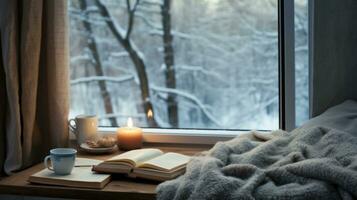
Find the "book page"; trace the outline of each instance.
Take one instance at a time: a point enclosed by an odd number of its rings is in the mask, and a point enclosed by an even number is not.
[[[83,158],[76,158],[75,162],[75,166],[80,167],[93,167],[91,166],[97,165],[102,162],[104,161],[100,160],[93,159]]]
[[[132,150],[113,157],[105,161],[105,163],[118,163],[122,162],[124,163],[128,163],[133,166],[137,166],[146,161],[154,158],[163,154],[163,153],[161,150],[157,149],[139,149],[137,150]]]
[[[160,170],[165,171],[172,171],[181,167],[188,163],[188,162],[190,159],[190,157],[182,154],[174,153],[166,153],[166,154],[156,157],[150,160],[144,162],[140,165],[136,166],[139,168],[147,168]]]

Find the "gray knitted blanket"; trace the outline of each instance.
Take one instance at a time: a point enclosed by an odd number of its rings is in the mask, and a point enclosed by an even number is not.
[[[185,174],[176,179],[160,184],[157,189],[157,196],[158,200],[189,199],[195,200],[206,199],[268,199],[281,200],[298,199],[305,200],[322,199],[326,200],[339,199],[349,200],[357,199],[357,138],[348,133],[321,127],[299,128],[288,134],[274,138],[264,143],[257,143],[249,138],[239,137],[227,142],[217,143],[206,155],[196,156],[189,163]]]

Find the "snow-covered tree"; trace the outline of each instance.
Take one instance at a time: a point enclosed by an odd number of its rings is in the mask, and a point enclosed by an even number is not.
[[[83,113],[95,113],[99,115],[102,125],[124,124],[128,116],[133,117],[140,126],[161,127],[238,129],[271,129],[278,128],[279,109],[278,70],[278,23],[277,0],[252,1],[248,0],[115,0],[81,0],[79,1],[69,1],[71,29],[71,115]],[[307,21],[306,0],[298,0],[296,6],[295,18],[297,39],[296,49],[297,55],[297,111],[299,119],[303,119],[308,111],[307,100]]]

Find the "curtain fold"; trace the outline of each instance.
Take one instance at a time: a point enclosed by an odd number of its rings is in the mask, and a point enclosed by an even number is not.
[[[67,0],[5,0],[0,2],[0,13],[1,57],[0,88],[4,89],[0,94],[0,120],[1,136],[4,140],[0,147],[4,152],[4,158],[0,160],[0,165],[3,161],[4,171],[8,174],[41,161],[50,148],[68,146],[68,135],[67,120],[69,108],[68,92],[69,88],[69,79],[68,74],[69,70],[68,61],[69,52],[68,48],[67,13]]]
[[[4,98],[6,95],[5,79],[5,75],[3,66],[2,53],[1,45],[2,47],[1,40],[0,41],[0,173],[1,175],[4,170],[3,169],[5,157],[5,123],[6,99]],[[0,39],[1,37],[1,31],[0,33]]]

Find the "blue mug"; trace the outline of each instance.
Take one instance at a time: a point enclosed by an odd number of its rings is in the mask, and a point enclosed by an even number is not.
[[[44,160],[44,163],[45,167],[52,171],[56,174],[61,175],[67,175],[71,173],[75,163],[76,153],[78,152],[74,149],[70,148],[58,148],[50,150],[50,155],[46,156]],[[48,161],[50,158],[52,165],[52,167],[48,165]]]

